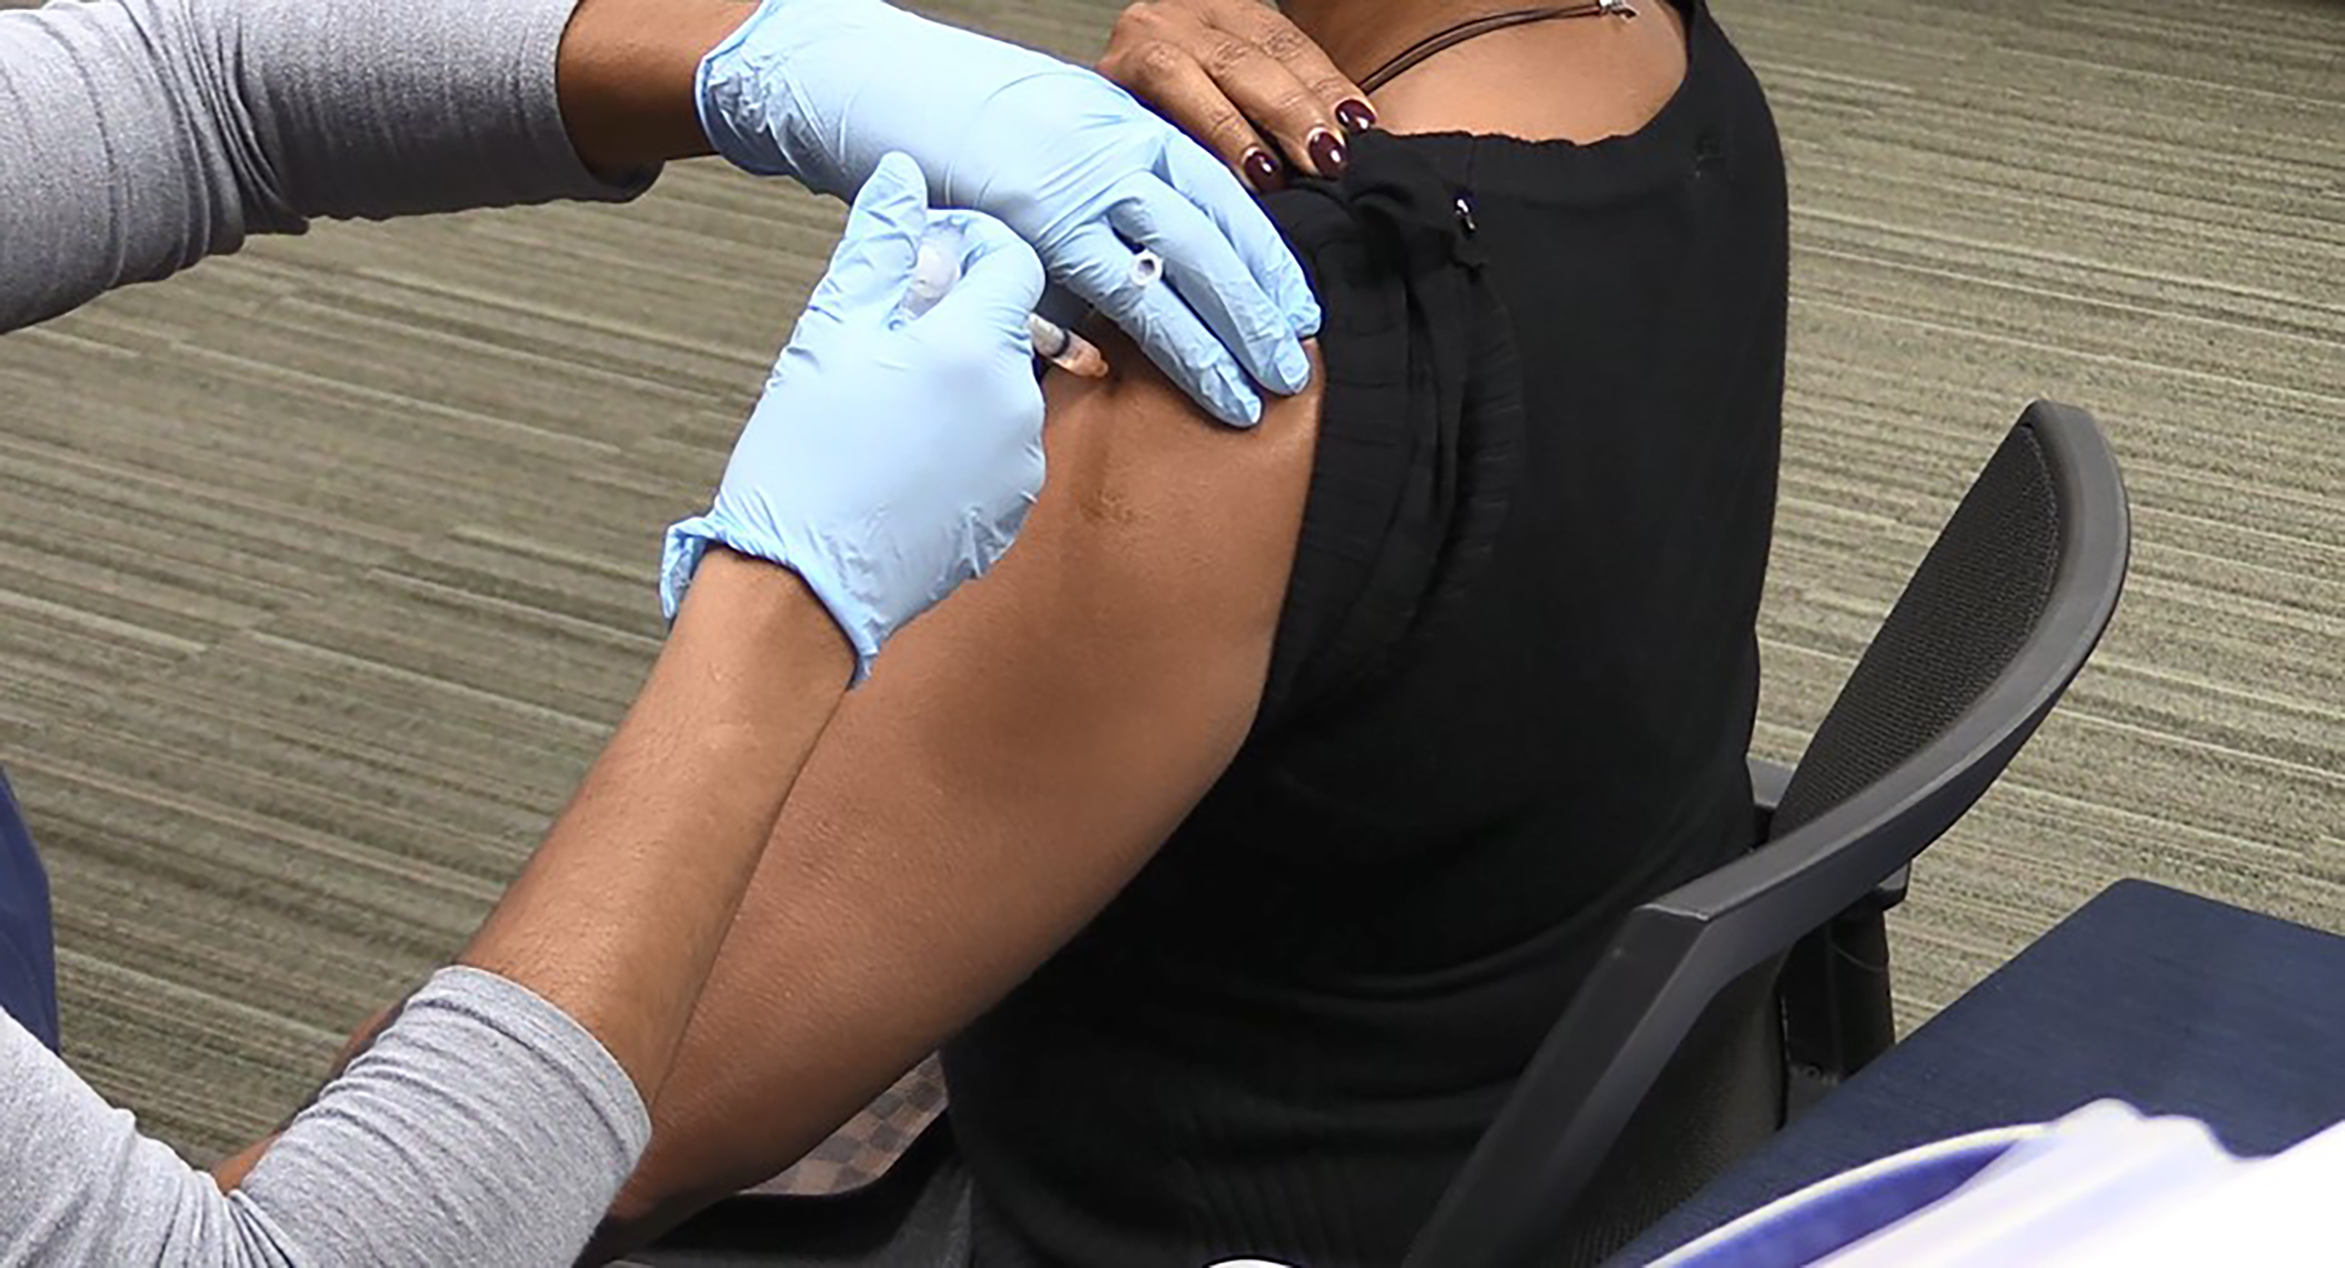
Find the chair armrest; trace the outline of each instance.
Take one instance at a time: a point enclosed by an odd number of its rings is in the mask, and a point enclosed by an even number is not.
[[[1763,842],[1772,838],[1772,819],[1796,773],[1796,766],[1754,756],[1746,758],[1750,774],[1759,841]],[[1850,912],[1884,912],[1899,905],[1905,900],[1910,882],[1910,865],[1902,866],[1876,886],[1872,894],[1851,907]]]

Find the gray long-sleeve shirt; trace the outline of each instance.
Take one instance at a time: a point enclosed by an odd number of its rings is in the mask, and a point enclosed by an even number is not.
[[[300,1115],[232,1195],[137,1129],[130,1113],[112,1108],[16,1022],[0,1013],[0,1265],[156,1265],[165,1268],[290,1268],[297,1265],[566,1265],[572,1263],[649,1140],[649,1118],[626,1073],[592,1036],[553,1005],[503,977],[469,968],[444,969],[408,1002],[395,1023]]]
[[[13,10],[0,0],[0,332],[55,316],[116,285],[161,278],[211,255],[236,251],[249,233],[300,232],[311,217],[377,217],[567,198],[625,198],[643,187],[600,182],[582,166],[563,128],[555,90],[555,53],[575,0],[98,0]]]
[[[104,0],[0,11],[0,332],[59,314],[116,285],[160,278],[263,232],[299,232],[311,216],[388,216],[557,198],[624,198],[642,187],[603,184],[583,169],[562,127],[555,91],[555,52],[574,0]],[[438,974],[364,1056],[293,1124],[232,1196],[104,1102],[12,1020],[0,1014],[0,1265],[521,1265],[570,1263],[646,1144],[649,1120],[630,1079],[595,1039],[553,1005],[502,977],[460,968]]]

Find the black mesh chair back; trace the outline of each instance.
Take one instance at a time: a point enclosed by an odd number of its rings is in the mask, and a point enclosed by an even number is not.
[[[2002,771],[2081,670],[2117,605],[2130,543],[2128,512],[2117,464],[2090,416],[2075,408],[2038,401],[2019,420],[1946,525],[1816,734],[1781,800],[1767,843],[1746,856],[1631,911],[1418,1238],[1409,1268],[1490,1268],[1594,1261],[1632,1237],[1770,1127],[1769,1088],[1780,1094],[1781,1042],[1772,1005],[1774,968],[1794,944],[1864,899],[1958,820]]]
[[[1772,836],[1781,837],[1847,800],[1910,759],[1949,730],[2014,663],[2051,603],[2062,560],[2064,514],[2043,427],[2033,421],[2047,408],[2040,405],[2012,429],[1939,536],[1819,725],[1774,813]]]
[[[2043,427],[2024,423],[2010,432],[1888,617],[1776,797],[1761,797],[1771,838],[1793,832],[1907,761],[1955,723],[2013,661],[2050,604],[2061,564],[2063,514]],[[1795,1113],[1859,1070],[1896,1041],[1884,910],[1903,900],[1909,876],[1902,866],[1874,892],[1795,945],[1778,976],[1788,1059],[1789,1109]]]

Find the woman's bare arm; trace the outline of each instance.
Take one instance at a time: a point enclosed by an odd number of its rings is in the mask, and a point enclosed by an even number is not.
[[[967,586],[895,641],[880,672],[846,700],[797,785],[695,1015],[667,1092],[654,1104],[655,1140],[596,1251],[617,1254],[708,1202],[784,1168],[1047,958],[1116,894],[1219,776],[1252,725],[1301,522],[1316,433],[1317,391],[1270,404],[1258,430],[1236,433],[1208,422],[1126,342],[1103,341],[1120,373],[1099,384],[1056,375],[1050,391],[1049,482],[1017,546],[990,577]]]

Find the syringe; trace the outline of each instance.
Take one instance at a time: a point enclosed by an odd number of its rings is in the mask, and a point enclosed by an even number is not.
[[[1030,314],[1028,318],[1029,332],[1037,355],[1054,365],[1080,377],[1103,378],[1108,374],[1109,367],[1099,349],[1089,341],[1037,314]]]
[[[923,238],[917,255],[913,279],[903,304],[906,314],[916,317],[932,308],[960,279],[961,237],[959,228],[948,224],[929,227]],[[1029,332],[1036,354],[1054,365],[1080,377],[1097,378],[1106,377],[1109,367],[1101,351],[1087,340],[1037,314],[1028,315]],[[1154,260],[1153,255],[1143,252],[1145,259]]]

